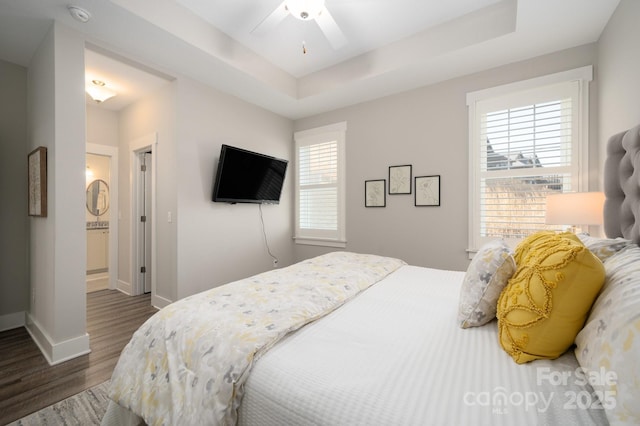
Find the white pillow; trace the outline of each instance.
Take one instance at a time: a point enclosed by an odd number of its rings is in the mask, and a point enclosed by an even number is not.
[[[593,237],[586,233],[582,233],[577,235],[582,242],[582,243],[603,262],[611,256],[629,246],[634,244],[633,242],[627,239],[619,238],[612,239]]]
[[[640,425],[640,248],[634,244],[609,257],[604,263],[606,274],[604,287],[593,305],[586,324],[576,337],[575,355],[587,375],[593,375],[594,379],[591,383],[596,395],[600,398],[610,424]]]
[[[512,251],[502,240],[494,240],[481,247],[472,260],[468,268],[461,287],[458,317],[458,322],[461,328],[466,328],[484,325],[495,318],[498,299],[502,290],[516,270],[516,265]]]

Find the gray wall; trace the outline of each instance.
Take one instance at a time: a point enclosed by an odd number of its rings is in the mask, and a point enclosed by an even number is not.
[[[86,114],[86,128],[87,134],[86,139],[87,143],[110,146],[118,147],[119,113],[92,105],[87,105]]]
[[[285,159],[291,159],[293,126],[290,120],[188,79],[180,79],[178,86],[178,125],[176,138],[178,211],[176,219],[178,230],[177,254],[178,258],[177,268],[178,298],[270,269],[273,262],[265,246],[258,205],[215,203],[211,201],[215,173],[222,144],[227,144]],[[266,234],[272,253],[278,257],[280,266],[286,266],[292,262],[292,200],[293,168],[287,174],[280,204],[262,206]],[[166,217],[166,212],[160,212],[160,217]]]
[[[118,270],[118,280],[132,285],[131,225],[131,177],[132,143],[151,134],[156,133],[158,142],[152,153],[157,163],[156,206],[157,221],[156,226],[156,290],[154,296],[169,301],[176,301],[176,261],[177,231],[175,221],[168,223],[166,219],[168,210],[176,215],[177,207],[176,178],[176,136],[175,131],[176,107],[176,83],[174,82],[122,110],[119,116],[119,207],[122,214],[119,223]],[[155,299],[152,304],[164,306]]]
[[[29,308],[28,226],[27,205],[27,103],[27,70],[23,67],[0,60],[0,134],[0,206],[0,331],[16,327],[24,324],[24,314]]]
[[[54,364],[89,351],[89,340],[86,331],[86,287],[85,180],[85,138],[84,41],[77,33],[54,21],[49,32],[34,55],[28,71],[28,150],[41,146],[47,147],[47,193],[48,217],[30,217],[30,275],[31,303],[28,316],[27,326],[48,360]]]
[[[246,277],[272,268],[272,261],[265,247],[258,207],[254,204],[224,204],[211,202],[212,188],[221,145],[225,143],[287,159],[291,157],[292,124],[290,120],[183,77],[178,77],[174,82],[123,110],[119,116],[119,162],[120,176],[119,195],[121,215],[119,234],[119,281],[131,283],[130,226],[130,177],[131,142],[152,133],[157,133],[158,144],[153,154],[157,160],[156,240],[156,295],[161,305],[230,281]],[[264,223],[271,251],[278,257],[280,266],[292,263],[291,227],[292,223],[292,176],[290,170],[280,205],[263,206]],[[167,220],[171,211],[172,221]]]
[[[468,215],[468,114],[465,95],[469,92],[540,76],[596,63],[596,45],[586,45],[451,80],[403,93],[296,121],[295,132],[340,121],[346,121],[348,126],[346,142],[347,158],[347,250],[399,257],[411,264],[445,269],[464,270],[468,267],[467,243]],[[387,208],[364,208],[364,180],[388,178],[388,166],[412,164],[414,176],[429,175],[441,175],[441,207],[414,207],[413,195],[387,195]],[[295,258],[300,260],[329,250],[310,246],[296,245]],[[590,163],[598,167],[598,150],[596,136],[592,130]],[[591,117],[595,119],[597,92],[597,80],[591,83]]]
[[[606,142],[610,136],[640,124],[640,21],[640,1],[634,0],[622,0],[607,25],[598,43],[598,83],[600,92],[599,101],[599,136],[602,152],[604,152]],[[604,162],[603,154],[600,162]]]

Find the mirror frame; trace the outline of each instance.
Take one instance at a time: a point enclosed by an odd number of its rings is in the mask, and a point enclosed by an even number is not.
[[[108,211],[110,206],[109,197],[109,186],[107,182],[101,179],[95,179],[87,186],[86,193],[86,206],[89,213],[93,215],[98,217],[104,215]],[[97,204],[97,195],[95,196],[93,195],[95,191],[94,188],[97,187],[98,189],[98,194],[101,192],[100,187],[102,183],[106,191],[106,195],[105,202],[106,206],[104,210],[99,210],[95,204]]]

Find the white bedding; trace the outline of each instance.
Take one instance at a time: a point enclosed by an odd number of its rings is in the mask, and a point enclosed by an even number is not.
[[[406,262],[394,258],[346,252],[333,252],[297,263],[286,268],[270,271],[197,294],[174,303],[154,315],[137,330],[121,354],[112,376],[108,396],[119,404],[130,409],[152,425],[196,425],[206,418],[208,424],[230,425],[237,422],[237,407],[242,399],[244,383],[249,375],[253,364],[271,347],[288,334],[336,309],[402,266]]]
[[[566,381],[567,387],[551,387],[549,377],[555,377],[552,372],[557,369],[574,373],[578,366],[572,352],[555,361],[538,361],[518,366],[499,346],[495,321],[481,328],[459,329],[456,320],[460,285],[465,273],[404,266],[345,306],[283,340],[257,363],[246,384],[246,390],[239,414],[239,425],[462,425],[607,424],[602,410],[571,410],[571,393],[592,392],[590,388],[575,388],[573,378]],[[536,385],[538,371],[540,375],[541,386]]]
[[[238,412],[238,425],[504,425],[607,424],[603,411],[582,409],[571,403],[572,396],[595,397],[590,387],[578,386],[575,371],[578,365],[571,351],[555,361],[541,360],[518,366],[499,346],[495,321],[483,327],[460,329],[456,320],[460,287],[464,273],[409,266],[403,266],[337,310],[287,336],[256,362],[245,386],[245,393]],[[126,410],[112,403],[102,424],[115,424],[118,415],[126,414]],[[551,386],[551,380],[558,371],[570,374],[561,386]],[[205,418],[198,424],[209,424]]]

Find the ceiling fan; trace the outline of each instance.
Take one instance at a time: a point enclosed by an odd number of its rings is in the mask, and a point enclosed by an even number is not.
[[[307,21],[315,20],[315,21],[335,51],[343,46],[348,42],[346,38],[325,5],[325,0],[285,0],[250,32],[256,34],[263,34],[273,29],[284,19],[290,15],[300,20]]]

